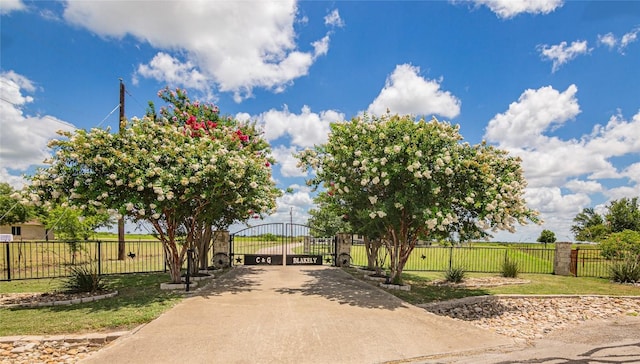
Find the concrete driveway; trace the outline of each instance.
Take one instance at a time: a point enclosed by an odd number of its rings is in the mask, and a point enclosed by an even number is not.
[[[87,363],[354,363],[417,362],[430,358],[444,357],[491,351],[501,352],[517,346],[513,340],[476,327],[470,324],[435,315],[406,303],[376,287],[355,279],[340,269],[323,266],[242,266],[211,282],[208,286],[134,333],[119,339],[82,362]]]

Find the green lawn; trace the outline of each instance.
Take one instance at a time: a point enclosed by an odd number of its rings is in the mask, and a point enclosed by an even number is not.
[[[182,294],[159,290],[160,283],[169,281],[168,274],[158,273],[156,274],[144,274],[109,276],[104,278],[110,290],[116,290],[120,293],[115,297],[94,302],[64,306],[56,306],[36,308],[0,308],[0,336],[25,335],[36,335],[109,331],[130,329],[152,320],[181,300]],[[0,293],[23,292],[51,292],[59,288],[62,280],[58,279],[43,279],[5,282],[0,282]]]
[[[444,271],[450,267],[461,267],[470,272],[501,272],[505,259],[509,259],[517,262],[522,272],[535,273],[553,273],[553,265],[554,251],[550,249],[544,249],[540,243],[536,248],[523,245],[499,246],[490,245],[486,246],[475,245],[471,247],[465,246],[452,248],[436,246],[430,247],[416,247],[411,253],[404,269],[406,271]],[[351,249],[352,264],[356,266],[367,266],[367,259],[364,245],[353,245]],[[383,266],[389,266],[388,255]],[[385,248],[380,248],[380,254],[384,254]]]
[[[412,272],[403,274],[404,283],[411,285],[411,292],[391,290],[389,292],[411,303],[415,304],[473,296],[503,294],[524,294],[557,295],[565,294],[578,295],[640,296],[640,287],[636,286],[614,283],[606,279],[586,277],[570,277],[547,274],[520,274],[518,278],[529,280],[530,284],[506,285],[495,287],[472,288],[456,287],[429,284],[431,281],[443,279],[443,273],[437,272]],[[467,277],[478,277],[497,276],[495,274],[468,273]],[[360,275],[353,273],[356,277]]]

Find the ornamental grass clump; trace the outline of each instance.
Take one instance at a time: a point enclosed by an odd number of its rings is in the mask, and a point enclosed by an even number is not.
[[[62,288],[65,293],[83,293],[88,292],[93,293],[105,290],[106,286],[102,280],[102,276],[97,273],[96,270],[85,266],[74,266],[69,269],[70,276],[65,279],[62,285]]]
[[[640,282],[640,258],[636,257],[627,257],[622,261],[616,262],[611,266],[610,271],[610,275],[611,279],[615,282],[622,283],[635,283]]]
[[[454,283],[461,283],[466,277],[466,270],[462,267],[451,267],[444,273],[444,277],[447,282]]]
[[[519,268],[518,262],[517,261],[506,258],[502,265],[502,269],[501,273],[503,277],[510,278],[517,278],[518,274],[520,273]]]

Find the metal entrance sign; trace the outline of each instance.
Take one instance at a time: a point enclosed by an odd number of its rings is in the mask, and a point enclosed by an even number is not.
[[[281,255],[249,254],[244,254],[244,265],[283,265],[283,256]]]
[[[283,265],[283,255],[250,254],[244,254],[244,265]],[[320,255],[286,255],[286,265],[323,265],[323,257]]]
[[[286,259],[287,265],[323,265],[323,260],[321,255],[287,255]]]
[[[272,223],[249,227],[230,234],[230,259],[232,265],[316,265],[329,264],[334,265],[336,261],[336,238],[317,229],[304,225],[289,223]]]

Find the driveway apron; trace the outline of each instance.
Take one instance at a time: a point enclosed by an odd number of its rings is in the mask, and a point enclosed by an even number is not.
[[[83,363],[377,363],[393,361],[418,361],[423,358],[458,352],[477,352],[508,347],[514,344],[513,340],[479,328],[467,323],[435,315],[407,303],[370,284],[355,279],[341,269],[323,266],[245,266],[235,268],[134,333],[121,338],[84,360]]]

